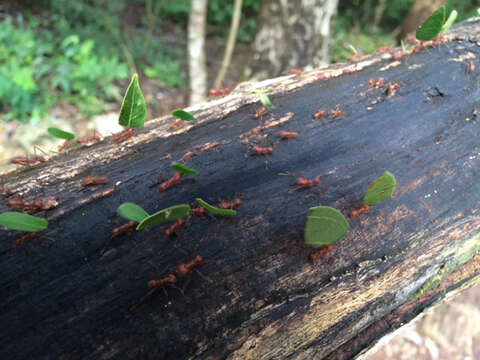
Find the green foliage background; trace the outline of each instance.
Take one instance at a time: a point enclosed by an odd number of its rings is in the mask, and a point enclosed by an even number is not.
[[[71,104],[86,117],[99,113],[110,103],[118,103],[132,73],[137,71],[141,78],[148,78],[166,88],[176,87],[181,89],[185,87],[185,63],[186,33],[190,0],[85,0],[81,1],[61,0],[20,0],[6,2],[6,18],[0,21],[0,120],[17,120],[35,122],[47,116],[52,106],[64,102]],[[372,53],[380,45],[396,45],[394,33],[408,11],[413,0],[399,0],[387,1],[388,6],[383,10],[379,18],[376,13],[382,0],[340,0],[332,42],[332,61],[344,61],[353,54],[351,46],[363,54]],[[233,0],[208,0],[208,41],[223,41],[227,37],[233,6]],[[260,5],[260,0],[244,0],[242,17],[238,38],[239,43],[250,44],[254,39]],[[448,6],[459,10],[459,21],[475,14],[480,1],[450,0]]]

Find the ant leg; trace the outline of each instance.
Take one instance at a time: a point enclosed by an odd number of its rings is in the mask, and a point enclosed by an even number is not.
[[[133,311],[140,307],[142,305],[151,297],[158,291],[158,287],[156,287],[152,289],[145,295],[134,305],[130,307],[130,311]]]
[[[213,283],[213,280],[210,279],[201,273],[198,269],[194,269],[195,272],[204,280],[210,283]]]

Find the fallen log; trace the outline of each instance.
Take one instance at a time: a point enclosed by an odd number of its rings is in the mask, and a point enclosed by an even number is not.
[[[190,109],[198,121],[170,129],[171,117],[151,121],[131,138],[116,143],[111,138],[58,155],[47,162],[3,175],[2,182],[8,190],[0,201],[0,213],[9,210],[8,200],[17,197],[29,201],[54,198],[57,206],[34,214],[49,219],[49,228],[34,240],[17,246],[18,233],[0,230],[0,321],[0,358],[19,359],[349,359],[366,352],[378,339],[407,322],[445,296],[478,281],[480,270],[480,217],[478,212],[480,189],[475,180],[480,168],[478,105],[480,67],[477,58],[480,51],[480,23],[472,21],[454,28],[440,45],[417,48],[413,54],[385,53],[353,63],[253,84],[242,84],[230,96]],[[334,206],[348,216],[360,202],[368,184],[386,170],[396,175],[398,185],[393,198],[350,220],[351,231],[326,254],[310,263],[307,259],[314,250],[303,245],[303,229],[309,207],[320,205]],[[116,214],[117,207],[127,201],[139,204],[150,213],[176,204],[193,202],[197,196],[213,204],[241,199],[237,216],[225,217],[210,215],[190,216],[172,237],[163,234],[170,225],[112,237],[112,231],[125,223]],[[139,300],[149,291],[148,281],[180,273],[178,265],[194,260],[193,254],[204,258],[188,274],[140,304]],[[160,185],[174,174],[169,163],[180,160],[200,171],[163,190]],[[275,106],[255,120],[254,115],[261,106],[253,89],[267,91]],[[322,179],[315,187],[298,188],[297,177]],[[81,182],[87,177],[107,177],[109,182],[84,186]],[[298,137],[283,139],[279,131],[298,132]],[[273,148],[264,154],[256,148]],[[323,109],[323,116],[312,116]]]

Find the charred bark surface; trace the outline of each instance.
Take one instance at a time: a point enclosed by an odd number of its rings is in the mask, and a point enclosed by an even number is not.
[[[480,25],[473,22],[453,31],[450,41],[395,61],[390,53],[330,69],[240,86],[228,97],[191,109],[199,121],[170,132],[167,118],[152,121],[132,138],[118,145],[109,139],[53,158],[47,163],[5,175],[2,181],[14,193],[0,202],[0,212],[8,210],[7,199],[22,195],[28,200],[53,196],[60,203],[56,208],[36,214],[50,220],[49,230],[38,234],[37,242],[16,246],[17,233],[0,231],[0,322],[0,358],[17,359],[313,359],[350,359],[366,349],[381,336],[409,320],[444,295],[478,280],[480,260],[475,254],[480,245],[480,190],[477,180],[480,169],[478,103],[480,96],[478,68],[471,72],[470,60],[478,65]],[[334,246],[333,251],[313,264],[306,261],[312,250],[303,246],[303,228],[309,206],[332,205],[347,215],[363,196],[368,184],[387,169],[399,180],[394,198],[351,220],[351,232]],[[196,196],[215,204],[221,199],[243,199],[237,217],[191,217],[175,238],[167,238],[162,227],[110,239],[112,230],[123,223],[115,213],[120,203],[132,201],[151,212],[176,204],[193,201]],[[129,310],[148,290],[147,281],[163,277],[186,259],[180,248],[192,253],[195,248],[208,261],[197,268],[204,277],[194,273],[178,282],[184,293],[169,287],[133,312]],[[182,158],[196,147],[197,151],[185,162],[200,171],[163,192],[158,185],[173,174],[169,162]],[[260,106],[252,89],[267,89],[276,107],[257,121],[252,116]],[[296,176],[323,177],[317,188],[294,191]],[[81,187],[83,177],[108,175],[109,184]],[[271,156],[254,156],[252,145],[275,148]],[[280,140],[277,134],[281,129],[300,133],[297,139]],[[371,87],[369,79],[383,77],[385,85]],[[216,148],[201,152],[202,145],[220,142]],[[327,116],[313,120],[312,115],[323,108]],[[327,115],[334,108],[343,110],[341,117]],[[390,84],[401,85],[394,93]],[[262,125],[262,132],[250,131]]]

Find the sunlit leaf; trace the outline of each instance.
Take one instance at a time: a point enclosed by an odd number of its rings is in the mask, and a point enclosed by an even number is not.
[[[443,26],[441,31],[444,33],[446,33],[453,24],[455,21],[458,15],[458,13],[456,10],[452,10],[450,13],[450,14]]]
[[[304,239],[306,244],[315,247],[320,247],[326,245],[331,245],[335,243],[344,236],[345,236],[349,229],[349,224],[341,212],[333,208],[324,206],[310,208],[305,227]]]
[[[150,215],[142,208],[136,204],[129,202],[121,204],[117,210],[117,213],[122,217],[128,220],[134,221],[139,223],[147,217]]]
[[[196,201],[203,207],[208,211],[214,214],[230,216],[237,215],[237,211],[230,209],[223,209],[215,207],[205,202],[205,201],[200,198],[196,198]]]
[[[47,130],[49,134],[57,138],[62,139],[69,141],[74,139],[75,137],[75,135],[74,134],[60,129],[55,127],[49,127]]]
[[[262,105],[268,108],[274,107],[270,99],[266,93],[264,92],[260,92],[259,94]]]
[[[31,232],[35,232],[39,231],[44,230],[48,227],[48,221],[44,219],[33,216],[27,214],[16,212],[5,212],[0,215],[0,225],[8,228],[14,230]]]
[[[436,11],[417,29],[416,36],[417,40],[427,41],[435,39],[441,32],[445,22],[445,7],[441,7]]]
[[[322,217],[328,217],[333,219],[341,223],[345,228],[349,229],[350,225],[346,219],[340,211],[334,208],[326,206],[316,206],[318,207],[314,207],[310,208],[307,216]]]
[[[198,172],[198,170],[191,168],[188,167],[183,164],[176,162],[172,162],[171,167],[176,171],[182,174],[186,174],[186,175],[199,173]]]
[[[393,174],[387,171],[369,185],[366,193],[363,200],[363,204],[368,206],[372,206],[386,200],[390,199],[393,195],[396,185],[396,180]]]
[[[182,109],[177,109],[172,111],[171,115],[182,120],[191,122],[195,120],[195,117],[190,113]]]
[[[139,85],[138,79],[138,75],[136,73],[132,78],[131,82],[125,94],[122,105],[119,118],[119,124],[123,126],[134,127],[143,127],[145,122],[146,116],[146,105],[145,100]]]
[[[190,206],[187,204],[179,204],[181,205],[176,205],[162,210],[142,220],[138,225],[136,229],[139,230],[145,229],[168,222],[175,221],[181,218],[188,216],[190,212]]]

